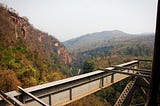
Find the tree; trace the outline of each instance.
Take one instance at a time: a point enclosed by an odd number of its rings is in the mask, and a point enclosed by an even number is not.
[[[92,59],[88,59],[90,60],[86,60],[83,65],[83,70],[84,72],[82,73],[87,73],[92,71],[96,69],[96,64],[94,60]]]
[[[17,90],[17,86],[20,86],[21,84],[19,80],[18,80],[14,71],[10,70],[0,70],[0,89],[4,91],[5,92],[12,91],[13,90]]]

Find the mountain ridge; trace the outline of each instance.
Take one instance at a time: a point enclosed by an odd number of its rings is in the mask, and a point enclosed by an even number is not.
[[[134,39],[135,38],[139,38],[137,37],[142,36],[153,35],[151,34],[129,34],[119,30],[113,30],[109,31],[104,31],[92,33],[83,35],[79,37],[68,40],[64,42],[64,44],[68,49],[71,52],[83,52],[87,50],[92,50],[96,48],[104,47],[111,44],[116,43],[116,41],[118,42],[122,42],[128,40]]]

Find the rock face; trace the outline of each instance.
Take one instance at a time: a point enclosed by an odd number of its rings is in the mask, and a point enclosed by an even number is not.
[[[29,20],[25,17],[19,17],[13,10],[7,9],[7,10],[1,6],[0,8],[1,8],[0,12],[4,14],[9,26],[10,26],[10,33],[8,33],[4,35],[0,35],[0,39],[2,39],[2,38],[8,41],[9,42],[6,42],[8,46],[13,46],[18,44],[19,43],[24,46],[30,51],[36,53],[39,58],[43,58],[42,59],[51,63],[53,62],[53,58],[55,63],[63,63],[67,65],[71,63],[72,61],[70,55],[64,45],[55,38],[53,36],[49,35],[46,33],[34,28],[28,21]],[[4,22],[0,23],[3,24],[3,23]],[[1,25],[4,26],[6,25]]]
[[[6,76],[7,80],[8,78],[8,74],[3,72],[9,71],[9,73],[13,74],[15,80],[13,81],[9,81],[9,85],[4,81],[0,81],[0,89],[2,89],[5,91],[15,90],[15,86],[13,89],[5,89],[7,88],[11,88],[10,86],[14,85],[17,86],[22,85],[22,87],[28,87],[40,84],[57,80],[59,80],[68,76],[70,71],[69,71],[71,64],[72,60],[69,53],[68,52],[64,45],[55,38],[52,36],[35,28],[31,25],[26,17],[21,17],[17,15],[13,9],[9,9],[4,7],[0,3],[0,76]]]

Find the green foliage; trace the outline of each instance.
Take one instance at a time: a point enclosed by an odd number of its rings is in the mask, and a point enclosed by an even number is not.
[[[66,77],[64,74],[59,71],[50,71],[47,76],[47,81],[49,82],[59,80]]]
[[[142,69],[146,69],[151,70],[152,64],[152,62],[140,62],[140,66],[138,66]],[[147,57],[147,59],[148,59],[148,58]]]
[[[3,49],[1,52],[2,57],[1,57],[0,61],[0,65],[4,68],[9,69],[14,69],[12,68],[17,69],[15,68],[19,67],[19,64],[18,64],[20,60],[20,59],[17,55],[16,57],[16,53],[19,51],[15,51],[17,50],[13,48],[9,48],[7,49]]]
[[[21,79],[21,82],[23,82],[22,85],[24,88],[31,87],[29,86],[34,86],[38,84],[37,80],[33,77],[28,77],[30,78],[24,77]]]
[[[52,74],[52,71],[50,71],[48,74],[48,70],[51,70],[53,69],[48,61],[43,60],[38,57],[40,56],[36,56],[38,55],[33,53],[28,52],[28,51],[25,47],[21,46],[15,46],[17,47],[12,47],[3,49],[0,53],[0,68],[3,69],[7,70],[9,69],[13,70],[16,74],[16,78],[21,82],[23,87],[29,87],[35,85],[44,83],[57,80],[64,78],[63,74],[59,72],[56,72]],[[56,63],[54,69],[56,66],[58,70],[60,69],[64,69],[61,71],[64,71],[69,70],[64,66],[62,64],[60,68]],[[55,62],[55,57],[54,60]],[[62,67],[63,66],[63,68]]]
[[[102,97],[100,98],[106,99],[109,103],[113,104],[115,100],[114,99],[115,95],[115,91],[113,87],[109,87],[105,89],[103,89],[100,91],[96,93],[96,95]]]
[[[77,66],[72,65],[70,70],[71,76],[73,76],[77,75],[79,70]]]
[[[113,106],[117,99],[120,95],[126,85],[128,81],[128,79],[124,79],[126,80],[123,80],[113,85],[99,91],[95,93],[97,96],[101,97],[101,98],[104,102],[107,101],[108,102]]]
[[[52,54],[51,57],[52,63],[55,64],[57,60],[55,55]]]
[[[37,70],[32,67],[23,67],[22,69],[18,71],[18,75],[22,78],[25,77],[30,78],[28,77],[32,77],[36,78],[38,74]]]
[[[23,47],[19,46],[18,46],[14,49],[16,49],[16,52],[25,53],[27,53],[27,49]]]
[[[20,45],[24,42],[23,41],[22,38],[18,37],[17,40],[17,44]]]
[[[142,96],[143,92],[139,89],[136,89],[135,94],[134,92],[133,98],[131,102],[131,104],[136,105],[137,104],[141,104],[142,102],[142,104],[146,102],[147,97],[143,95]]]
[[[64,64],[56,64],[57,68],[58,66],[57,70],[60,70],[64,75],[71,76],[69,72],[69,66],[68,66]]]
[[[128,55],[137,56],[146,56],[147,55],[148,56],[152,54],[152,53],[151,49],[147,46],[143,44],[137,43],[136,44],[132,43],[134,44],[130,45],[125,49],[124,54]]]
[[[96,65],[94,60],[92,59],[88,59],[90,60],[86,60],[84,63],[83,67],[84,73],[87,73],[95,70],[96,69]]]

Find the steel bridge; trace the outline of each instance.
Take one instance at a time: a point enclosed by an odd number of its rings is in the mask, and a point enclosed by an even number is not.
[[[147,61],[145,60],[134,60],[129,62],[114,66],[106,68],[100,69],[96,71],[76,76],[57,81],[44,84],[24,89],[18,86],[19,90],[20,91],[12,91],[4,94],[2,90],[0,93],[1,98],[0,102],[0,106],[5,106],[9,104],[17,106],[42,106],[40,105],[47,106],[59,106],[63,105],[68,104],[79,99],[91,94],[97,91],[107,87],[124,79],[128,77],[131,77],[131,79],[122,93],[115,104],[115,106],[120,106],[123,104],[129,104],[131,100],[132,99],[125,99],[132,95],[136,88],[137,87],[141,87],[145,95],[147,94],[147,93],[144,88],[145,87],[149,87],[150,77],[151,71],[149,70],[139,69],[140,62],[143,61]]]
[[[19,90],[20,91],[13,91],[6,93],[2,91],[0,91],[0,106],[12,105],[19,106],[54,106],[63,105],[67,104],[84,97],[97,91],[107,87],[111,85],[128,77],[131,77],[131,79],[129,83],[128,83],[118,99],[114,105],[115,106],[122,106],[122,105],[126,106],[130,105],[130,102],[136,88],[139,87],[147,97],[147,99],[146,103],[138,105],[141,106],[159,106],[160,104],[160,77],[160,49],[159,45],[160,39],[160,4],[159,0],[158,0],[157,13],[156,32],[155,36],[154,53],[152,67],[152,71],[150,70],[139,69],[140,63],[142,61],[149,61],[147,60],[136,60],[122,64],[106,68],[100,69],[96,71],[81,75],[61,80],[45,84],[32,87],[24,89],[18,86]],[[146,87],[150,89],[149,94],[146,90]]]

